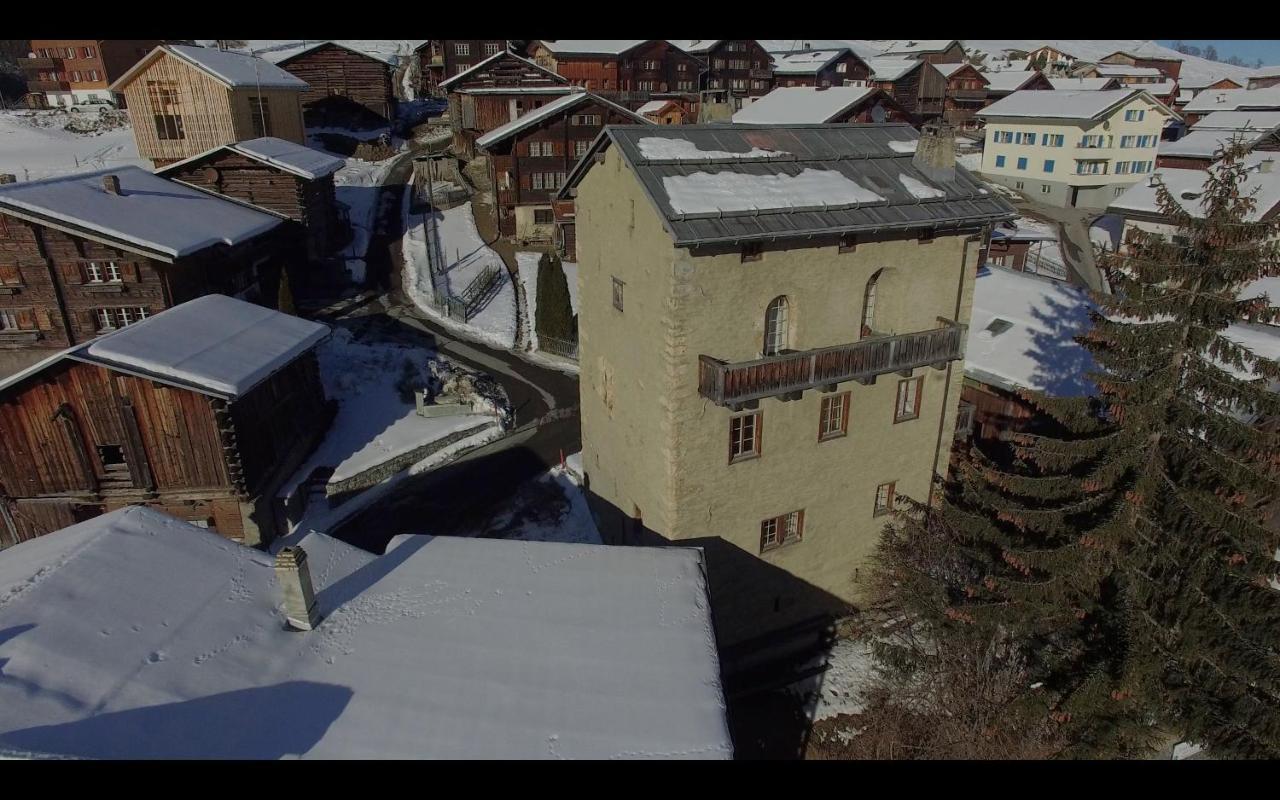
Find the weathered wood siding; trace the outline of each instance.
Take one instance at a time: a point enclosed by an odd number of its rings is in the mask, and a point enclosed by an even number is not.
[[[325,429],[325,397],[316,356],[314,350],[305,354],[234,402],[229,409],[229,418],[234,429],[236,452],[243,470],[243,484],[249,494],[258,494],[267,482],[276,477],[280,466],[288,462],[287,455]]]
[[[392,68],[387,63],[360,53],[329,43],[283,61],[278,62],[278,66],[305,81],[309,86],[301,98],[305,116],[327,117],[360,116],[358,108],[384,121],[395,119],[396,103],[392,80]]]

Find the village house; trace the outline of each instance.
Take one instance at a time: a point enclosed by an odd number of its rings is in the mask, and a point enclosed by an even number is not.
[[[871,58],[867,62],[872,71],[872,85],[883,90],[897,102],[915,123],[941,116],[943,112],[946,80],[936,69],[926,68],[926,61],[897,58]]]
[[[54,350],[85,342],[104,332],[131,325],[193,298],[215,292],[274,302],[279,272],[300,249],[299,235],[285,224],[286,216],[212,194],[132,166],[0,186],[0,367],[26,365]]]
[[[869,65],[847,48],[842,50],[829,50],[795,53],[776,56],[773,66],[775,86],[782,87],[811,86],[869,86],[871,72]]]
[[[555,220],[552,199],[574,165],[587,151],[604,126],[650,121],[594,93],[579,90],[551,100],[544,105],[484,134],[475,141],[476,148],[488,157],[490,183],[496,193],[494,206],[498,232],[521,243],[553,242]]]
[[[1211,113],[1202,119],[1181,139],[1160,143],[1156,167],[1182,169],[1207,169],[1216,162],[1223,148],[1231,142],[1238,141],[1246,145],[1250,151],[1280,151],[1280,111],[1223,111]]]
[[[1042,71],[1051,76],[1064,76],[1068,74],[1076,61],[1076,57],[1051,45],[1042,46],[1026,52],[1025,57],[1030,63],[1032,68]]]
[[[901,40],[889,44],[881,54],[885,58],[902,58],[918,60],[930,64],[963,62],[967,56],[961,42],[954,40]]]
[[[1072,72],[1072,77],[1089,78],[1116,78],[1124,87],[1137,86],[1144,89],[1146,84],[1165,83],[1166,77],[1162,71],[1153,67],[1134,67],[1121,65],[1103,64],[1085,64],[1075,68]]]
[[[424,67],[438,68],[438,82],[465,72],[482,61],[509,49],[509,42],[503,38],[492,40],[439,40],[428,43],[419,48],[419,54],[425,53],[430,56],[430,64],[423,64]]]
[[[1044,224],[1021,217],[1015,220],[1004,222],[992,228],[989,242],[980,253],[979,264],[1007,268],[1015,271],[1049,275],[1060,280],[1066,277],[1041,255],[1045,242],[1057,242],[1057,236]]]
[[[268,56],[276,65],[305,82],[307,86],[301,96],[304,119],[310,126],[377,127],[396,120],[397,100],[393,84],[395,66],[383,57],[358,51],[330,40],[287,51],[272,53]]]
[[[305,144],[301,98],[308,84],[262,58],[214,49],[176,45],[158,46],[111,85],[112,90],[125,95],[139,154],[159,167],[194,156],[220,145],[269,136]]]
[[[1248,78],[1247,84],[1247,88],[1252,90],[1275,87],[1274,86],[1280,85],[1280,66],[1274,66],[1261,68]]]
[[[930,67],[944,77],[943,117],[949,124],[957,128],[970,129],[978,127],[978,122],[975,116],[976,112],[987,105],[988,88],[989,84],[985,75],[969,63],[934,63]]]
[[[734,114],[733,122],[737,124],[770,125],[789,125],[869,122],[873,123],[907,121],[907,115],[900,105],[882,90],[866,86],[799,86],[776,88],[768,94]]]
[[[1049,77],[1049,81],[1053,90],[1058,91],[1112,91],[1124,88],[1119,79],[1115,77],[1085,78],[1081,77]]]
[[[658,124],[685,124],[690,121],[691,115],[686,104],[674,99],[655,99],[641,106],[635,112],[651,122]]]
[[[695,89],[722,92],[734,110],[771,91],[774,85],[774,70],[770,55],[757,40],[671,40],[671,44],[699,61],[702,67],[701,80],[695,84]]]
[[[578,164],[560,196],[577,200],[583,477],[603,536],[610,544],[670,540],[706,547],[720,641],[735,641],[865,597],[864,571],[897,495],[928,501],[933,477],[945,472],[960,390],[962,346],[976,259],[988,225],[1013,217],[1012,207],[955,164],[953,137],[895,125],[609,127]]]
[[[150,505],[247,544],[267,543],[277,532],[272,506],[275,490],[302,462],[322,436],[330,416],[313,349],[328,333],[328,327],[219,294],[187,302],[56,354],[0,382],[0,537],[18,543],[127,505]]]
[[[1129,53],[1124,51],[1117,51],[1100,59],[1098,65],[1111,65],[1155,69],[1159,71],[1165,78],[1175,81],[1179,80],[1183,62],[1182,58],[1161,56],[1150,54],[1146,55]]]
[[[0,685],[0,740],[8,750],[93,759],[729,759],[734,756],[702,554],[689,548],[612,548],[595,545],[439,536],[399,536],[378,556],[318,532],[299,534],[269,553],[236,544],[151,508],[128,508],[7,549],[3,556],[5,586],[22,586],[0,606],[0,659],[6,670]]]
[[[1183,112],[1186,123],[1193,127],[1206,116],[1215,112],[1230,111],[1280,111],[1280,86],[1254,90],[1239,89],[1217,90],[1206,90],[1201,92],[1186,105]]]
[[[492,130],[515,120],[522,115],[575,90],[566,78],[512,52],[505,50],[483,60],[470,69],[442,81],[437,88],[447,93],[449,100],[449,118],[453,133],[453,148],[455,153],[464,158],[475,158],[475,139]]]
[[[41,105],[55,107],[100,102],[123,106],[123,97],[110,89],[111,84],[155,47],[161,44],[160,40],[141,39],[137,40],[38,40],[31,40],[29,57],[17,60],[26,77],[28,93]]]
[[[158,175],[246,202],[284,216],[302,226],[307,258],[313,261],[323,260],[336,248],[346,243],[348,230],[336,198],[334,174],[346,164],[343,160],[324,152],[273,137],[267,137],[216,147],[207,152],[156,170]]]
[[[1053,90],[1054,86],[1049,79],[1040,71],[1002,71],[982,73],[987,83],[986,87],[987,105],[1016,91],[1047,90]]]
[[[530,43],[528,51],[536,63],[567,78],[571,84],[585,89],[629,108],[637,108],[652,99],[653,94],[681,93],[694,100],[699,88],[699,75],[707,67],[704,63],[666,40],[536,40]]]
[[[1067,207],[1102,208],[1154,169],[1161,132],[1173,112],[1139,88],[1107,91],[1017,91],[977,113],[987,124],[981,171],[986,179],[1008,186],[1046,204]]]

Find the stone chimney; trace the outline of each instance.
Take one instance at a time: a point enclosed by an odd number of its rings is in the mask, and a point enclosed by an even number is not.
[[[944,121],[923,124],[912,164],[933,181],[949,182],[955,180],[955,142],[953,128]]]
[[[1258,167],[1260,173],[1268,174],[1273,172],[1275,158],[1269,157],[1260,161]]]
[[[0,174],[0,185],[3,185],[16,183],[16,175],[12,174]]]
[[[115,195],[121,195],[122,193],[118,176],[113,174],[103,175],[102,179],[104,192]]]
[[[319,624],[321,617],[315,600],[313,587],[305,550],[299,546],[283,547],[275,557],[275,572],[282,589],[285,605],[286,616],[289,623],[295,630],[312,630]]]

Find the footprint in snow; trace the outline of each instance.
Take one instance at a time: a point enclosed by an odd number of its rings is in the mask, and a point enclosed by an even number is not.
[[[166,660],[166,654],[162,651],[154,651],[147,656],[146,661],[150,664],[156,664]]]

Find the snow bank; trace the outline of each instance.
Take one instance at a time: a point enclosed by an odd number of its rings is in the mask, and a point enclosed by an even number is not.
[[[675,214],[727,212],[880,202],[885,199],[836,171],[806,168],[798,174],[754,175],[729,172],[712,173],[700,172],[689,175],[663,177],[663,185],[669,202]]]
[[[539,350],[538,334],[536,327],[538,271],[540,261],[543,254],[538,252],[517,252],[518,275],[522,286],[525,298],[525,339],[534,351]]]
[[[921,181],[909,175],[903,173],[899,175],[899,180],[908,191],[916,198],[921,199],[942,198],[947,196],[945,191],[936,188],[928,185]]]
[[[891,140],[888,144],[891,149],[897,152],[904,153],[913,153],[917,151],[918,140],[905,141],[895,140]]]
[[[365,279],[365,258],[376,224],[382,183],[395,161],[391,158],[381,162],[368,162],[355,158],[346,158],[344,167],[334,174],[336,200],[348,207],[353,236],[343,253],[351,279],[359,284]]]
[[[699,149],[695,143],[686,139],[673,139],[658,137],[643,137],[638,140],[638,147],[643,158],[655,160],[665,160],[674,159],[683,160],[745,158],[765,158],[790,155],[787,151],[775,151],[765,150],[755,147],[746,152],[735,152]]]
[[[36,112],[0,111],[0,173],[14,174],[19,181],[30,181],[121,166],[137,166],[150,171],[151,162],[139,156],[131,127],[126,126],[91,135],[70,132],[62,129],[70,117],[69,113],[56,111]]]

